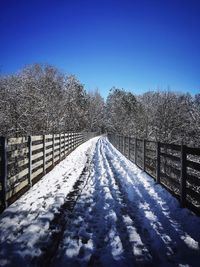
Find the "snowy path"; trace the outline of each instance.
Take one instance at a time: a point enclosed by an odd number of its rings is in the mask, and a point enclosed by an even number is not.
[[[199,266],[200,258],[200,219],[187,210],[179,208],[178,201],[159,185],[156,185],[153,179],[139,169],[118,152],[105,138],[95,138],[80,147],[70,156],[60,164],[23,197],[5,211],[0,220],[0,226],[2,230],[0,237],[2,248],[0,252],[0,266],[88,266],[195,266]]]

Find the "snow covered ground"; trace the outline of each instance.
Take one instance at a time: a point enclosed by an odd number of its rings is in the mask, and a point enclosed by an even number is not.
[[[200,258],[200,219],[187,209],[181,209],[177,200],[159,185],[155,184],[154,180],[128,160],[109,143],[105,137],[92,139],[79,147],[40,181],[28,192],[5,211],[0,218],[0,240],[1,244],[0,253],[0,266],[49,266],[53,267],[62,266],[176,266],[199,266]]]

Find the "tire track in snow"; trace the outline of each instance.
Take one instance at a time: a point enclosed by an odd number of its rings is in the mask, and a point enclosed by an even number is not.
[[[170,228],[170,224],[165,225],[161,224],[159,219],[154,211],[158,203],[154,202],[155,206],[153,210],[149,209],[149,204],[152,200],[144,189],[140,191],[141,187],[143,187],[142,183],[137,180],[133,173],[132,178],[136,186],[132,185],[132,194],[134,194],[134,199],[132,203],[132,211],[135,215],[135,218],[137,222],[137,226],[140,222],[141,227],[139,227],[140,236],[143,238],[144,242],[151,246],[149,248],[153,254],[154,262],[157,264],[163,260],[162,265],[166,266],[175,264],[174,258],[178,255],[174,255],[176,251],[176,245],[167,233]],[[125,175],[129,176],[127,164],[122,164],[122,159],[112,151],[108,151],[107,141],[105,145],[107,149],[106,154],[108,159],[117,178],[118,183],[121,188],[124,188],[121,178]],[[117,168],[114,162],[113,157],[114,156],[116,162],[120,161],[120,168]],[[146,237],[149,239],[145,242]],[[126,195],[125,191],[126,190],[122,189]],[[159,255],[158,252],[158,246],[159,248]]]
[[[110,189],[108,173],[107,169],[104,168],[103,161],[104,161],[101,148],[102,143],[98,142],[95,155],[92,163],[93,169],[93,173],[90,180],[78,201],[73,212],[73,216],[64,236],[63,244],[61,244],[57,259],[53,262],[52,266],[65,266],[66,262],[70,266],[108,266],[108,261],[110,266],[133,266],[135,261],[134,257],[132,253],[131,244],[125,230],[126,230],[125,225],[123,228],[119,223],[116,214],[120,211],[117,203],[119,200],[119,196],[117,196],[113,199]],[[121,215],[121,224],[123,224]],[[88,233],[88,229],[90,229],[90,234]],[[121,243],[122,239],[123,246]],[[125,251],[123,248],[124,244]]]
[[[151,240],[147,236],[147,232],[146,235],[145,243],[143,243],[142,237],[138,234],[137,227],[135,227],[136,221],[135,211],[131,208],[132,204],[126,197],[123,189],[116,176],[116,171],[110,161],[106,153],[105,145],[106,146],[103,140],[101,148],[102,152],[102,156],[104,167],[107,170],[109,187],[115,203],[117,214],[117,218],[118,218],[117,222],[118,228],[119,233],[121,233],[121,238],[126,254],[128,253],[131,259],[143,266],[148,265],[152,260],[152,255],[154,255],[154,262],[159,260],[155,253],[151,251],[150,247],[145,245],[150,244]],[[126,232],[126,234],[123,233]]]
[[[88,158],[86,163],[79,177],[76,181],[71,192],[68,194],[64,203],[59,210],[55,215],[49,226],[49,231],[51,234],[49,239],[41,243],[40,248],[42,251],[41,257],[32,258],[31,266],[39,267],[37,266],[45,267],[49,267],[51,263],[56,255],[57,251],[62,240],[65,229],[69,223],[69,219],[78,200],[80,196],[90,177],[90,172],[89,168],[92,160],[91,155],[87,154]]]
[[[104,224],[104,219],[108,214],[109,208],[105,209],[104,203],[104,192],[100,183],[100,178],[103,173],[99,171],[99,149],[96,147],[95,155],[90,168],[92,173],[88,182],[82,193],[82,194],[77,202],[67,228],[65,232],[63,241],[60,245],[59,251],[57,257],[52,264],[52,266],[73,266],[102,266],[100,262],[106,261],[109,253],[108,250],[109,242],[107,234],[110,223]],[[103,227],[98,227],[101,223]]]
[[[111,169],[104,152],[104,145],[101,139],[99,141],[96,148],[96,152],[92,163],[93,167],[91,178],[77,204],[74,210],[73,218],[65,233],[65,239],[66,239],[60,247],[60,251],[57,259],[52,266],[64,266],[68,262],[69,266],[109,266],[117,266],[115,265],[124,266],[149,266],[151,261],[151,257],[141,240],[133,224],[133,216],[130,212],[129,208],[122,195],[116,182]],[[89,235],[83,243],[83,236]],[[77,227],[75,227],[76,221],[80,217]],[[86,232],[89,227],[91,235]],[[89,192],[91,186],[93,186],[93,191]],[[87,243],[91,244],[88,249]],[[87,199],[84,194],[88,197]]]
[[[138,216],[138,220],[144,224],[147,228],[151,230],[150,233],[152,242],[151,243],[151,247],[158,251],[158,246],[160,251],[160,258],[165,259],[163,263],[173,265],[180,263],[185,264],[189,261],[191,261],[191,255],[198,256],[198,244],[193,238],[188,237],[194,245],[197,248],[188,252],[189,247],[183,239],[189,235],[182,229],[180,222],[170,217],[170,211],[167,207],[167,203],[164,202],[163,196],[159,197],[153,186],[149,185],[149,187],[151,186],[152,196],[146,187],[149,182],[145,181],[146,185],[143,184],[138,177],[138,173],[136,177],[132,169],[132,177],[131,175],[133,192],[135,195],[133,198],[133,202],[136,202],[140,207],[140,209],[136,208],[136,213]],[[116,177],[130,176],[129,166],[130,162],[118,153],[113,149],[111,144],[104,140],[104,147],[106,150],[105,154],[107,155],[108,159],[113,167],[114,172],[116,172]],[[122,180],[119,178],[118,182],[124,187]],[[118,163],[116,162],[120,162],[120,167],[121,168],[117,167]],[[154,198],[156,195],[156,201]]]
[[[122,209],[125,209],[124,204],[122,201],[121,193],[117,189],[115,182],[112,178],[110,173],[108,164],[107,164],[103,149],[103,145],[102,140],[99,140],[99,158],[101,173],[104,173],[104,178],[103,183],[105,195],[105,200],[109,206],[109,212],[108,216],[113,217],[113,222],[112,226],[109,231],[110,242],[112,251],[114,251],[117,243],[119,250],[114,252],[115,256],[119,256],[127,266],[131,266],[134,263],[136,263],[134,258],[131,244],[129,240],[129,236],[126,228],[123,221],[122,213]],[[113,243],[113,248],[112,246]]]

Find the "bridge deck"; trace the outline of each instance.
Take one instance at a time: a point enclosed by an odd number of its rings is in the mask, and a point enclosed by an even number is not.
[[[0,265],[5,266],[113,266],[199,266],[200,256],[200,218],[196,216],[186,209],[181,209],[177,200],[159,185],[155,184],[154,180],[119,153],[106,139],[101,137],[92,139],[78,148],[40,181],[28,192],[5,211],[0,218],[0,225],[1,229],[0,238],[1,242]]]

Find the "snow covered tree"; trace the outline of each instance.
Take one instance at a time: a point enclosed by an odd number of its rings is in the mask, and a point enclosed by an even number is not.
[[[91,92],[88,95],[87,120],[87,125],[88,131],[92,131],[103,132],[105,127],[105,121],[104,123],[105,115],[105,105],[104,100],[101,96],[98,90]]]
[[[142,119],[146,129],[146,134],[147,138],[158,140],[165,142],[171,142],[180,143],[183,141],[188,142],[189,134],[190,129],[191,131],[191,122],[189,113],[192,103],[190,94],[179,94],[172,92],[166,91],[164,92],[149,92],[144,94],[140,97],[140,101],[143,107],[143,114]]]
[[[87,111],[87,95],[85,90],[84,87],[74,75],[69,75],[71,76],[66,77],[65,84],[65,97],[64,114],[65,114],[63,119],[64,127],[65,130],[81,130],[86,128],[87,118],[86,119]]]
[[[134,130],[134,124],[136,116],[137,108],[137,101],[135,97],[131,92],[127,92],[123,90],[115,88],[112,88],[106,102],[106,122],[108,131],[115,132],[119,134],[123,134],[127,135],[131,133],[130,132]]]

